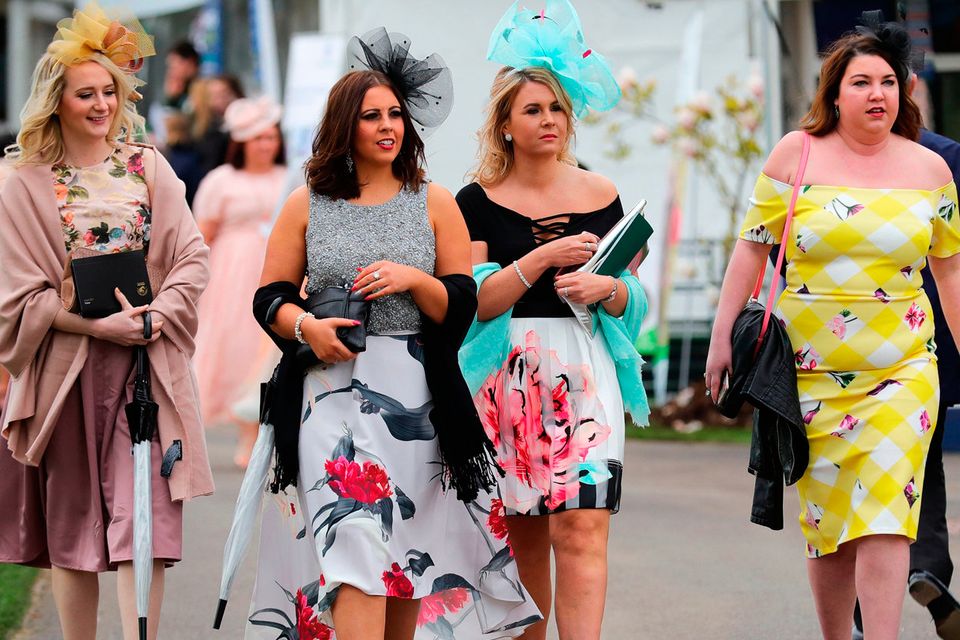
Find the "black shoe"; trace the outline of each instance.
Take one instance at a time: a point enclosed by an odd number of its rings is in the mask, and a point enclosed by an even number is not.
[[[946,640],[960,640],[960,605],[941,581],[930,572],[923,570],[916,570],[911,573],[908,580],[908,589],[911,596],[921,605],[928,607],[935,601],[939,601],[947,610],[946,614],[934,618],[937,636]]]

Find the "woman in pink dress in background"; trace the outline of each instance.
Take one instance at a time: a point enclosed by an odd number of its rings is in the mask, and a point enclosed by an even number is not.
[[[247,394],[254,383],[250,372],[261,368],[255,365],[269,355],[269,345],[250,313],[250,305],[260,276],[269,226],[284,187],[285,175],[283,141],[279,126],[281,107],[266,97],[234,100],[225,113],[225,126],[231,137],[226,163],[207,174],[198,188],[193,207],[200,229],[211,250],[210,260],[211,276],[210,283],[200,303],[201,318],[195,360],[204,424],[209,427],[226,421],[239,424],[240,435],[234,461],[241,467],[245,466],[256,437],[257,423],[239,419],[232,411],[233,404]]]

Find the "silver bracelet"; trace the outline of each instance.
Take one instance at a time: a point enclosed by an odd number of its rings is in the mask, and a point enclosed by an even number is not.
[[[601,302],[612,302],[616,297],[618,290],[618,279],[614,278],[613,288],[611,292],[608,297],[604,298]]]
[[[301,326],[303,321],[306,317],[314,318],[315,316],[311,312],[305,311],[299,314],[295,322],[294,330],[294,334],[297,341],[302,344],[307,344],[307,342],[304,338],[301,330]]]
[[[533,286],[524,276],[520,268],[517,260],[514,260],[512,264],[515,271],[520,280],[525,286],[528,290]]]

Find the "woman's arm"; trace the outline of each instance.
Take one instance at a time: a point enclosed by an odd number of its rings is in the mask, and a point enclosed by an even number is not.
[[[158,339],[161,335],[164,320],[157,314],[152,314],[152,335],[150,339],[143,339],[144,324],[141,315],[149,309],[148,305],[133,307],[119,290],[115,288],[115,295],[121,306],[121,310],[104,318],[88,319],[62,308],[58,310],[52,325],[54,329],[65,332],[85,335],[127,346],[148,344]]]
[[[935,280],[945,318],[955,343],[960,344],[960,253],[946,258],[938,258],[929,255],[927,260],[931,272]]]
[[[580,265],[590,260],[600,239],[595,234],[584,232],[575,236],[559,238],[543,244],[528,253],[517,261],[516,266],[510,265],[500,271],[489,276],[483,283],[478,293],[478,320],[485,321],[503,314],[519,300],[527,290],[527,286],[516,272],[517,267],[528,283],[532,283],[539,279],[548,268]],[[477,264],[488,261],[487,244],[483,242],[473,242],[471,248],[473,263]],[[592,249],[587,250],[587,242]]]
[[[746,303],[755,285],[760,269],[768,258],[770,250],[770,245],[739,239],[736,244],[723,281],[717,312],[712,331],[705,373],[706,383],[713,397],[717,398],[724,371],[730,371],[732,360],[731,332],[734,322]]]
[[[294,191],[285,202],[269,238],[260,282],[260,286],[279,281],[290,282],[298,288],[302,285],[306,270],[306,242],[305,237],[309,213],[309,188],[304,186]],[[307,316],[300,323],[301,334],[320,360],[326,362],[335,362],[353,359],[357,356],[345,347],[336,335],[336,329],[341,326],[353,326],[355,321],[339,318],[318,319]],[[284,338],[291,340],[295,339],[295,328],[297,319],[304,311],[295,304],[285,303],[277,311],[274,323],[270,325],[274,332]]]
[[[571,272],[562,274],[556,277],[554,285],[558,294],[574,303],[588,305],[598,303],[602,304],[606,312],[615,317],[621,317],[628,303],[629,293],[625,284],[621,280],[608,276],[589,273]],[[616,282],[616,293],[613,300],[607,301],[614,287]]]

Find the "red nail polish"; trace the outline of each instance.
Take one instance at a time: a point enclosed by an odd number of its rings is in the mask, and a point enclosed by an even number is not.
[[[360,321],[354,320],[353,322],[353,326],[358,326],[362,323]]]

